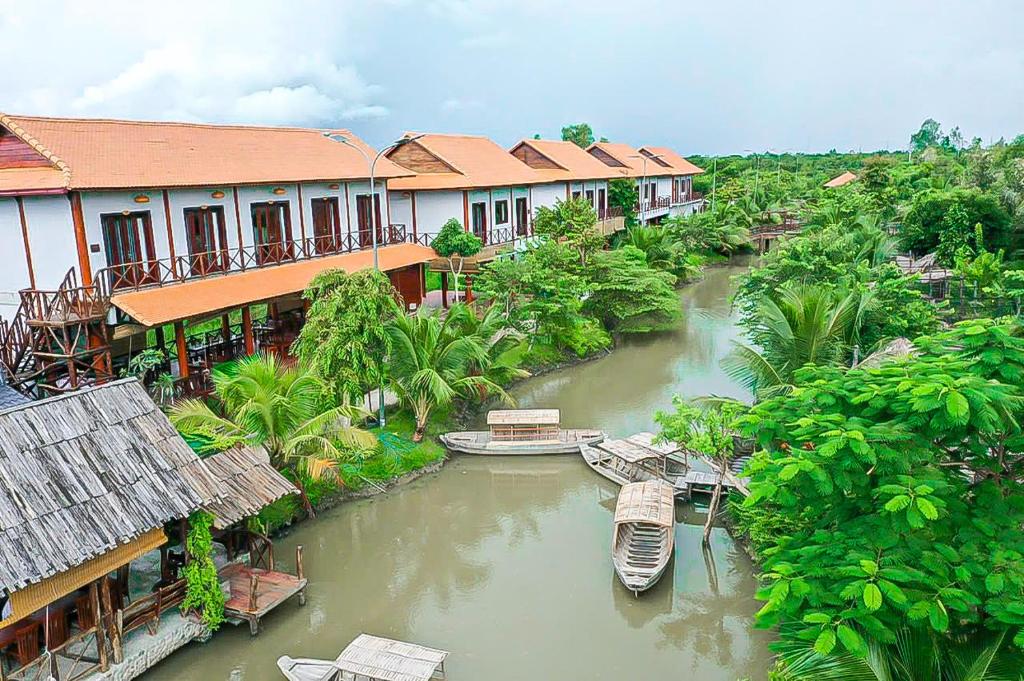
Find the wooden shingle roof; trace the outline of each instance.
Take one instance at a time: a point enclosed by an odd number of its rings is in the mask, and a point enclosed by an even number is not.
[[[204,459],[205,464],[217,481],[218,488],[224,496],[203,508],[215,516],[214,525],[217,529],[223,529],[247,517],[255,515],[265,507],[283,497],[298,492],[297,488],[273,467],[265,450],[261,447],[236,447]]]
[[[214,478],[135,379],[125,379],[0,411],[0,589],[14,591],[75,567],[213,502],[219,495]]]

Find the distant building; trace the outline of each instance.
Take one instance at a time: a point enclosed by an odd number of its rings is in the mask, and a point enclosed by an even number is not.
[[[835,188],[844,186],[858,179],[856,175],[849,171],[847,171],[830,180],[823,185],[826,188]]]
[[[692,177],[704,171],[667,147],[644,146],[637,149],[622,143],[598,142],[588,148],[588,152],[610,167],[621,169],[627,177],[635,178],[638,183],[638,198],[636,208],[640,222],[646,224],[660,222],[665,216],[688,215],[698,211],[703,205],[703,195],[692,190]]]

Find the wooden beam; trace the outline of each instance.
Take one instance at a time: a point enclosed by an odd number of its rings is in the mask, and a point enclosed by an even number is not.
[[[255,349],[251,311],[250,307],[246,306],[241,309],[242,321],[242,327],[245,352],[247,356],[255,354]]]
[[[222,335],[223,341],[227,344],[231,342],[230,316],[228,314],[224,314],[221,319],[222,323]]]
[[[238,187],[232,187],[234,205],[236,216],[236,222],[239,253],[241,254],[244,245],[240,214],[240,205],[238,191]],[[245,261],[245,257],[240,255],[240,263],[243,270],[246,269]]]
[[[172,221],[170,211],[169,192],[165,188],[162,192],[165,215],[166,229],[169,249],[170,265],[172,274],[176,279],[180,279],[177,268],[174,243]]]
[[[35,289],[36,287],[28,230],[27,220],[22,196],[17,196],[16,203],[18,208],[21,227],[28,274],[31,288]]]
[[[352,232],[351,227],[351,220],[350,209],[349,200],[350,202],[349,193],[349,183],[346,182],[344,185],[344,191],[346,212],[347,234],[351,237]],[[347,247],[350,244],[346,244]]]
[[[470,231],[469,220],[469,214],[468,191],[463,189],[464,224],[464,231]]]
[[[175,321],[174,326],[175,336],[177,357],[179,365],[179,373],[181,378],[188,378],[189,374],[187,345],[183,321]]]
[[[413,241],[418,243],[417,219],[416,208],[416,191],[411,191],[411,214]]]
[[[303,243],[303,248],[305,248],[305,241],[306,237],[304,217],[304,211],[301,186],[301,183],[296,183],[300,230],[300,236]]]
[[[89,247],[81,201],[80,192],[70,192],[69,198],[75,235],[78,257],[83,286],[92,286],[92,273],[89,255]]]

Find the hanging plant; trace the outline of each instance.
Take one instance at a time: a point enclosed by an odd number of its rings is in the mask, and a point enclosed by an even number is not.
[[[215,631],[224,620],[225,597],[221,591],[217,571],[212,557],[213,541],[211,530],[214,516],[202,511],[198,511],[189,516],[189,530],[186,540],[186,548],[190,559],[183,569],[186,582],[186,596],[182,606],[183,610],[194,610],[199,613],[204,623],[211,631]]]

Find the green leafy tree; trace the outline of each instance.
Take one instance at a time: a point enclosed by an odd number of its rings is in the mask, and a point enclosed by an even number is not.
[[[703,537],[705,545],[709,542],[712,526],[717,513],[722,492],[724,471],[729,470],[730,459],[735,454],[735,434],[733,423],[740,414],[746,411],[747,407],[737,401],[726,399],[715,399],[693,402],[676,395],[673,399],[674,412],[657,412],[656,420],[661,428],[660,437],[665,440],[682,444],[690,450],[703,455],[717,466],[719,474],[708,510]]]
[[[440,312],[421,308],[413,315],[396,313],[387,326],[392,352],[390,359],[390,384],[402,404],[414,414],[416,425],[413,440],[419,442],[424,436],[432,409],[449,406],[456,398],[468,398],[476,394],[489,394],[509,403],[512,399],[503,388],[485,375],[474,374],[474,367],[485,366],[489,361],[485,345],[475,333],[464,333],[460,323],[470,311],[463,310],[465,303],[456,303],[443,318]]]
[[[569,141],[584,149],[594,144],[595,138],[591,126],[586,123],[580,123],[564,126],[561,130],[561,137],[563,141]]]
[[[623,214],[625,227],[629,229],[638,224],[637,213],[637,182],[630,178],[613,178],[608,181],[608,206],[620,208]]]
[[[917,353],[864,370],[812,365],[796,372],[797,390],[759,402],[735,423],[743,435],[754,438],[761,450],[748,465],[751,493],[745,505],[767,504],[800,529],[757,548],[764,561],[763,585],[757,597],[767,602],[757,615],[760,626],[783,626],[789,637],[812,642],[814,651],[824,657],[842,649],[859,658],[869,653],[871,642],[895,645],[902,630],[931,631],[943,647],[984,630],[1006,632],[1024,647],[1024,505],[1021,486],[1024,447],[1019,424],[1023,407],[1024,341],[1018,324],[975,320],[915,342]]]
[[[459,290],[459,278],[464,266],[464,259],[473,256],[481,251],[483,244],[481,239],[473,233],[466,231],[458,220],[452,218],[447,221],[431,243],[431,247],[442,257],[447,259],[454,281],[454,290],[457,301]]]
[[[388,347],[388,338],[385,327],[394,310],[392,303],[399,295],[385,274],[374,270],[363,270],[350,274],[342,270],[328,270],[317,275],[302,295],[309,304],[305,323],[292,348],[292,354],[309,367],[329,386],[338,402],[361,403],[366,392],[384,381],[386,372],[384,362]]]
[[[578,252],[581,267],[586,267],[588,256],[605,246],[605,237],[597,228],[597,215],[590,203],[582,198],[563,201],[557,200],[553,207],[542,206],[536,209],[534,221],[534,231],[538,235],[561,241]]]
[[[670,273],[657,270],[648,266],[643,252],[633,246],[627,245],[620,249],[598,252],[591,258],[589,272],[590,279],[589,294],[582,309],[585,314],[601,321],[608,329],[624,333],[634,333],[665,329],[673,326],[682,318],[681,306],[674,288],[676,277]]]
[[[942,138],[940,123],[930,118],[924,121],[918,131],[910,136],[910,148],[916,152],[920,152],[930,147],[938,146]]]
[[[932,252],[940,245],[943,234],[948,230],[955,230],[957,239],[966,242],[970,239],[973,226],[978,223],[982,224],[985,241],[996,249],[1013,247],[1012,220],[997,198],[973,188],[948,190],[928,189],[915,194],[903,222],[901,237],[904,248],[919,254]],[[949,257],[944,262],[950,265],[957,249],[950,244],[944,248],[944,254]],[[947,217],[951,212],[956,213],[954,217]]]
[[[307,511],[312,514],[313,510],[305,493],[303,478],[316,480],[337,473],[338,466],[378,446],[374,435],[350,424],[367,416],[361,409],[348,405],[325,408],[323,402],[325,387],[321,380],[308,368],[283,366],[273,355],[256,355],[239,361],[236,372],[230,375],[219,372],[212,373],[216,411],[206,402],[196,399],[182,400],[171,409],[170,420],[181,433],[204,442],[208,451],[220,451],[241,444],[264,446],[276,469],[288,472],[299,485]]]

